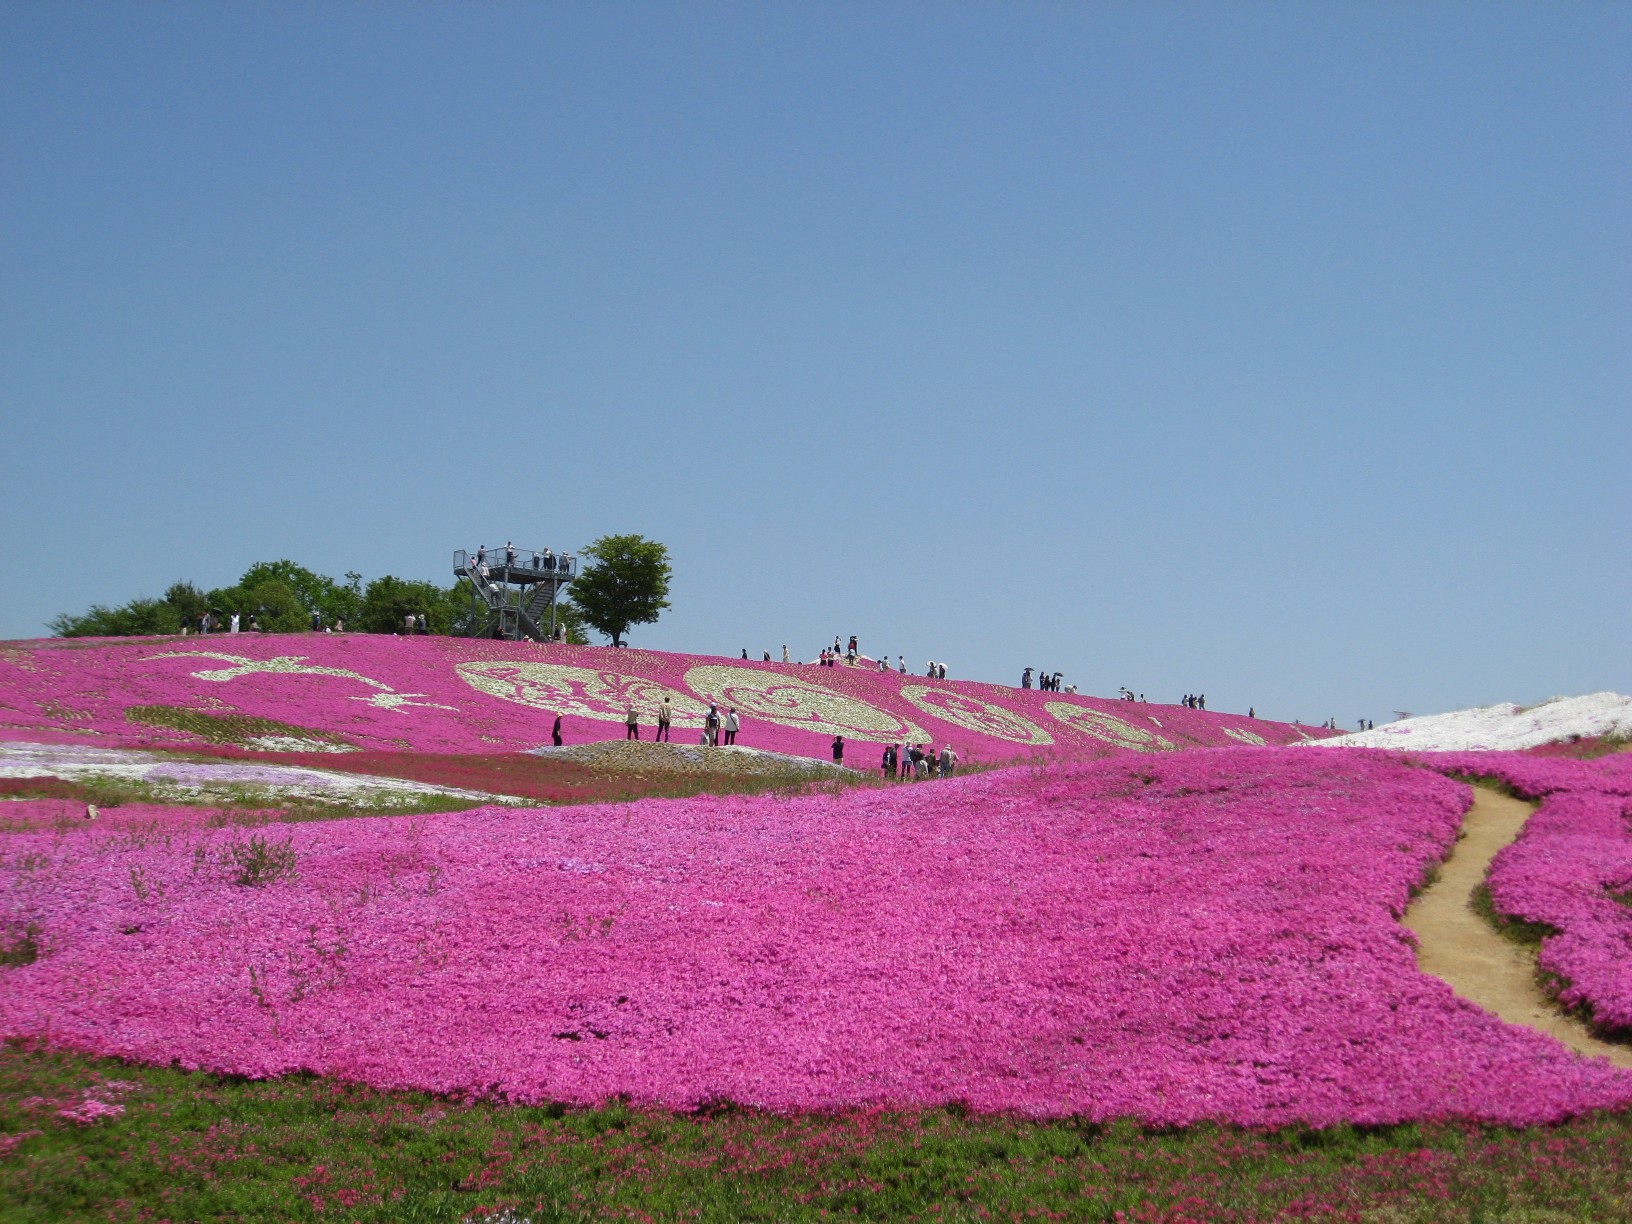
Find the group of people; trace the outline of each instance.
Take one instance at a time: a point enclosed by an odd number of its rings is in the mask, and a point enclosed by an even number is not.
[[[193,633],[204,635],[224,631],[235,635],[242,631],[257,632],[261,631],[258,619],[253,615],[248,618],[247,625],[243,622],[239,613],[235,612],[226,617],[216,611],[206,611],[194,619],[183,618],[180,632],[183,637]]]
[[[885,747],[881,764],[882,776],[886,779],[894,778],[919,780],[931,776],[948,777],[953,773],[958,757],[949,742],[943,746],[938,756],[931,745],[921,744],[914,745],[892,744]],[[841,755],[835,755],[835,761],[842,760]]]
[[[535,571],[569,573],[572,566],[572,554],[564,552],[557,557],[551,549],[546,548],[541,551],[535,550],[531,553],[531,569]],[[487,561],[488,553],[484,543],[475,551],[476,563],[483,578],[490,577]],[[507,570],[516,566],[517,552],[512,542],[507,542],[502,553],[504,566]],[[495,563],[499,556],[495,551]]]
[[[741,719],[734,707],[727,707],[723,714],[718,703],[710,701],[704,720],[700,744],[709,747],[724,745],[734,745],[742,724]],[[669,698],[665,696],[659,706],[656,715],[656,727],[653,742],[672,742],[672,706]],[[639,716],[635,704],[631,702],[626,705],[626,740],[640,740]],[[556,735],[559,736],[559,717],[556,723]]]
[[[1334,715],[1320,725],[1322,729],[1330,730],[1336,732],[1340,730]],[[1357,730],[1366,731],[1375,729],[1373,721],[1363,718],[1357,721]]]
[[[858,637],[851,634],[846,645],[840,636],[836,635],[832,648],[824,648],[819,652],[817,666],[836,667],[842,659],[848,666],[857,666],[861,658]],[[943,663],[930,660],[926,662],[925,678],[947,680],[947,666]],[[891,669],[887,652],[876,661],[877,671],[888,673]],[[909,673],[904,655],[898,655],[896,669],[902,677]],[[784,644],[782,648],[782,662],[788,664],[791,660],[788,647]],[[772,656],[766,651],[763,660],[770,661]],[[744,659],[749,657],[745,648],[741,654]]]
[[[1206,710],[1206,699],[1204,694],[1197,695],[1187,694],[1182,699],[1181,704],[1186,708],[1197,710]]]
[[[848,666],[855,666],[860,658],[858,636],[853,634],[849,637],[847,646],[841,644],[841,637],[836,634],[832,649],[823,648],[819,656],[819,665],[831,667],[836,666],[841,656]],[[784,662],[788,662],[787,649],[784,645]]]
[[[1057,672],[1051,673],[1027,667],[1022,674],[1020,688],[1029,690],[1034,687],[1040,691],[1076,693],[1075,685],[1061,686],[1063,674]]]
[[[226,614],[211,610],[201,614],[196,618],[184,619],[180,631],[182,636],[193,634],[205,635],[216,633],[238,634],[242,632],[259,633],[262,628],[256,615],[252,614],[246,617],[237,612]],[[313,632],[344,632],[344,618],[337,618],[332,626],[323,625],[319,612],[312,612],[311,617],[311,628]],[[419,622],[422,627],[425,619],[421,616]],[[418,632],[424,633],[429,631],[421,627]]]

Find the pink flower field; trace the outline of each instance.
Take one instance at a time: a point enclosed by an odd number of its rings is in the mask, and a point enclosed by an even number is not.
[[[446,638],[307,634],[279,636],[245,634],[165,639],[81,639],[12,643],[0,648],[0,739],[44,741],[69,736],[109,744],[186,746],[199,741],[185,731],[138,720],[144,706],[270,719],[362,747],[461,753],[516,751],[547,744],[558,713],[567,743],[622,737],[626,705],[635,703],[648,738],[663,696],[675,711],[675,738],[695,743],[709,699],[736,707],[743,720],[742,745],[826,758],[835,734],[855,745],[845,763],[866,769],[878,765],[877,745],[894,742],[952,743],[964,761],[1007,761],[1035,755],[1099,755],[1123,748],[1152,751],[1215,745],[1295,742],[1318,733],[1240,716],[959,681],[938,681],[861,669],[759,663],[705,656]]]
[[[1118,755],[833,796],[710,798],[229,829],[169,828],[142,836],[90,828],[6,835],[0,877],[9,922],[32,925],[43,953],[33,963],[0,969],[0,1031],[88,1051],[261,1077],[302,1069],[357,1081],[527,1101],[595,1102],[614,1096],[679,1108],[722,1099],[781,1111],[960,1101],[980,1110],[1180,1124],[1215,1118],[1253,1125],[1371,1123],[1456,1116],[1529,1123],[1632,1102],[1632,1077],[1483,1013],[1419,971],[1398,919],[1411,888],[1451,845],[1469,794],[1464,785],[1382,755],[1237,747],[1204,752]],[[257,856],[292,867],[254,885],[234,881]],[[415,686],[435,701],[458,691],[426,677]]]

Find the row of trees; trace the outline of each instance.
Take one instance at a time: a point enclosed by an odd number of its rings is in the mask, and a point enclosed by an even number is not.
[[[299,632],[320,625],[379,633],[399,632],[409,615],[423,615],[430,633],[470,632],[471,586],[463,579],[448,587],[386,575],[363,584],[361,574],[350,570],[340,582],[287,560],[253,564],[234,586],[202,591],[186,580],[172,584],[160,599],[138,598],[118,607],[95,605],[80,615],[64,613],[48,623],[53,634],[60,637],[166,635],[197,627],[206,612],[221,620],[236,613],[245,628],[253,621],[263,632]],[[557,606],[557,620],[566,626],[569,641],[584,643],[586,627],[597,630],[619,645],[631,625],[652,622],[669,605],[666,598],[671,571],[666,546],[637,535],[603,537],[579,551],[589,565],[568,589],[569,597]]]

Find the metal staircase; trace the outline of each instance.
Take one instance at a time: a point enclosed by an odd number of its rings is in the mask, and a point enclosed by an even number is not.
[[[570,554],[508,546],[500,549],[479,549],[475,554],[460,550],[454,553],[454,574],[470,583],[473,607],[463,627],[469,636],[543,642],[552,639],[556,629],[555,607],[561,590],[577,576],[577,559]]]

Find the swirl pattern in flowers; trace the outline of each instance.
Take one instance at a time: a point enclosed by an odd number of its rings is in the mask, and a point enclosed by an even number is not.
[[[605,721],[622,721],[631,703],[643,721],[653,721],[665,696],[669,699],[674,726],[701,727],[707,707],[690,695],[645,678],[570,665],[521,662],[466,662],[457,665],[457,673],[469,686],[495,697],[544,710]]]
[[[876,742],[897,739],[922,742],[930,738],[920,727],[878,707],[815,684],[764,670],[714,665],[693,666],[685,675],[685,683],[700,696],[734,707],[741,713],[784,726],[828,734],[845,734]]]
[[[1144,751],[1159,751],[1172,750],[1175,746],[1172,741],[1152,731],[1148,731],[1113,715],[1063,701],[1051,701],[1044,706],[1047,713],[1074,730],[1120,747]]]
[[[902,697],[924,712],[944,721],[982,735],[1028,746],[1045,746],[1054,743],[1053,736],[1040,726],[1019,714],[960,693],[918,685],[907,685],[900,690]]]

